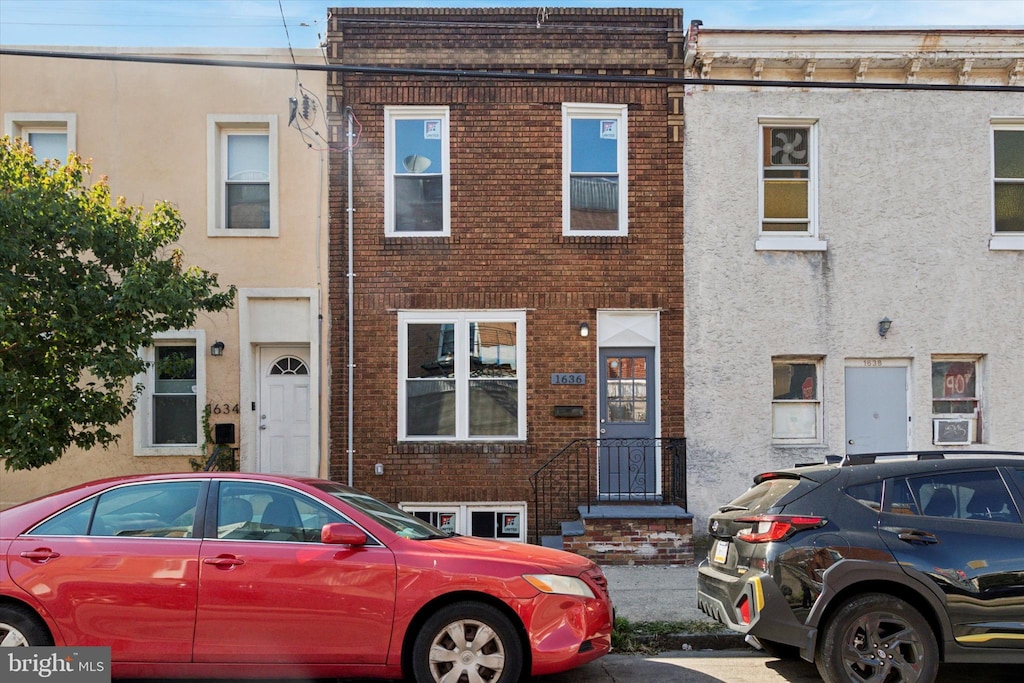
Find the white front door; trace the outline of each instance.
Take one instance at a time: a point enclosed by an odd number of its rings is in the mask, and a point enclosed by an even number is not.
[[[870,360],[863,361],[864,366],[846,366],[845,371],[846,385],[845,389],[847,454],[851,454],[906,451],[909,445],[908,368],[899,361]]]
[[[309,347],[268,347],[260,348],[260,377],[259,404],[257,408],[259,436],[258,472],[316,476],[317,472],[313,458],[311,419],[309,353]]]

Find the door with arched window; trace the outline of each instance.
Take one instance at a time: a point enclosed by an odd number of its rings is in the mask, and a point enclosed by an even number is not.
[[[259,437],[258,470],[262,472],[317,476],[317,469],[313,457],[311,418],[309,352],[308,347],[263,347],[260,352],[260,398],[257,410]]]

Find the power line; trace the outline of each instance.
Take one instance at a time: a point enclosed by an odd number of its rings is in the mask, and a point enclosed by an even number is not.
[[[474,80],[511,80],[575,82],[620,83],[643,85],[685,85],[704,86],[852,90],[995,92],[1024,92],[1024,86],[1007,85],[846,82],[806,81],[780,81],[745,79],[709,79],[660,76],[631,76],[607,74],[549,73],[453,69],[413,68],[326,64],[302,64],[206,59],[180,57],[50,51],[46,50],[22,50],[0,47],[0,55],[103,61],[263,69],[284,69],[304,71],[388,75],[406,75]]]

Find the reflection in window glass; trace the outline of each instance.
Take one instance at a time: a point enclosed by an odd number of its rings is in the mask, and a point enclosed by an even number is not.
[[[404,325],[404,434],[411,437],[512,438],[519,436],[522,386],[518,368],[523,351],[520,347],[520,322],[504,320],[476,319],[472,313],[456,314],[457,319],[432,322],[410,322]]]
[[[37,160],[41,162],[48,159],[64,162],[68,155],[68,143],[66,131],[48,132],[34,132],[28,132],[28,141],[32,148]]]
[[[994,189],[995,209],[995,233],[1024,232],[1024,130],[998,129],[994,132],[994,165],[995,185]]]
[[[89,535],[148,537],[191,537],[201,483],[197,481],[163,482],[126,486],[106,492],[99,497]]]
[[[645,423],[648,417],[647,408],[647,369],[645,356],[617,356],[606,358],[606,397],[607,413],[605,417],[608,422],[623,423]]]
[[[896,480],[890,507],[893,512],[908,514],[921,514],[925,516],[982,521],[996,521],[1020,523],[1019,513],[1000,475],[994,469],[934,475]]]
[[[444,132],[442,118],[401,118],[394,121],[394,210],[396,231],[442,231],[444,226],[443,151]]]
[[[226,227],[237,229],[270,229],[269,134],[228,134],[227,139]]]
[[[776,440],[795,440],[805,443],[820,441],[821,406],[818,377],[819,361],[775,359],[772,364],[772,397],[772,438]]]
[[[343,515],[304,495],[280,487],[261,484],[233,482],[221,482],[219,494],[217,527],[218,538],[249,540],[301,542],[320,542],[322,526],[329,523],[352,523]]]
[[[180,444],[198,444],[196,381],[196,346],[173,346],[157,345],[155,354],[156,364],[153,397],[153,445]]]
[[[572,118],[570,122],[570,192],[571,228],[577,230],[619,230],[618,119]]]

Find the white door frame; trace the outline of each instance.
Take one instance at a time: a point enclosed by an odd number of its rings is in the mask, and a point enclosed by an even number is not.
[[[240,470],[245,471],[256,471],[259,465],[259,396],[260,346],[308,346],[310,380],[311,470],[322,477],[326,476],[328,464],[324,462],[323,409],[322,385],[323,363],[321,338],[319,292],[314,288],[243,288],[238,291],[239,319],[240,394]]]

